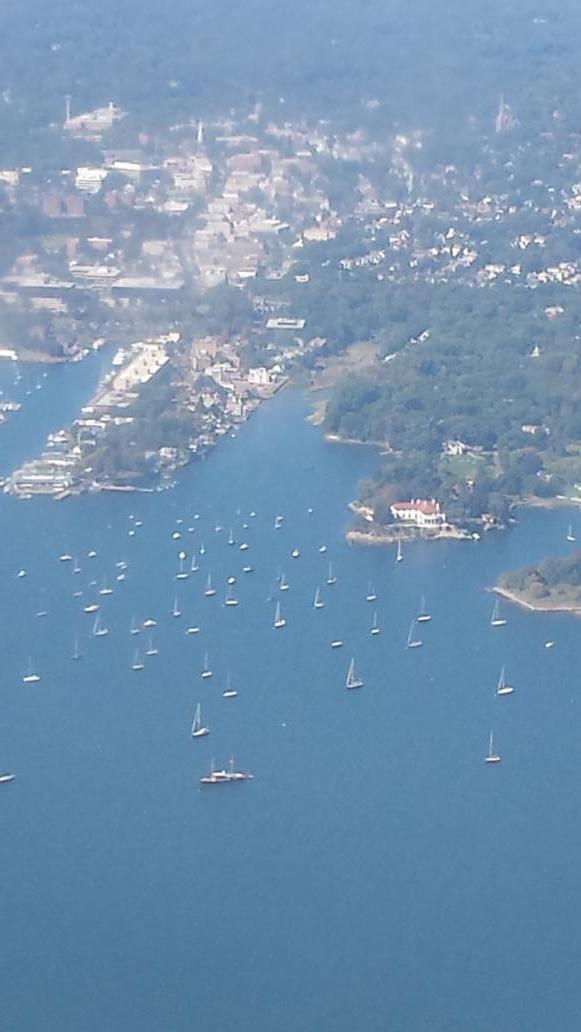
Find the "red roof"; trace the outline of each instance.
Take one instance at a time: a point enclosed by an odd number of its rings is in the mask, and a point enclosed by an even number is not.
[[[417,499],[404,502],[400,502],[394,503],[391,507],[392,510],[406,510],[413,509],[420,512],[424,515],[436,515],[440,513],[440,506],[438,502],[434,500]]]

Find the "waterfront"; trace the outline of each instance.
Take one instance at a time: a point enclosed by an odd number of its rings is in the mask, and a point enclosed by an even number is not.
[[[519,526],[476,543],[447,541],[409,544],[402,564],[394,563],[394,549],[351,549],[343,538],[357,481],[375,467],[373,451],[325,443],[298,391],[286,390],[208,458],[183,470],[175,491],[159,494],[21,502],[0,496],[3,537],[0,578],[4,647],[0,723],[0,768],[16,772],[16,781],[0,791],[3,920],[8,933],[0,981],[4,1022],[11,1032],[194,1029],[403,1032],[574,1031],[581,1003],[576,967],[580,935],[577,867],[581,841],[577,674],[580,650],[577,619],[505,608],[507,627],[490,628],[491,587],[500,572],[569,548],[564,541],[569,512],[526,511]],[[32,393],[1,431],[2,473],[63,422],[63,377],[76,376],[69,409],[91,393],[96,367],[50,369],[42,391]],[[155,641],[160,651],[139,674],[130,670],[135,640],[128,632],[132,616],[156,618]],[[247,785],[200,790],[198,777],[231,754],[256,777]],[[90,638],[91,619],[81,608],[105,575],[116,591],[101,604],[111,634],[101,641]],[[424,595],[432,615],[421,650],[405,650],[406,633]],[[291,588],[280,596],[289,625],[279,633],[271,629],[278,573],[285,572]],[[179,549],[199,553],[199,572],[176,584]],[[199,700],[212,735],[192,742],[190,723]],[[352,654],[365,684],[359,693],[344,691],[345,672]],[[494,698],[498,671],[504,662],[516,693],[509,699]],[[494,770],[482,764],[491,727],[503,762]],[[30,654],[43,679],[36,685],[21,684]],[[222,605],[230,572],[240,604],[231,611]],[[228,669],[240,696],[228,702],[221,697]],[[215,675],[207,685],[199,677],[206,649]],[[202,596],[208,570],[219,588],[215,599]],[[77,633],[86,656],[76,665],[69,660]],[[82,573],[57,560],[63,552],[78,556]],[[311,602],[320,584],[326,608],[315,613]],[[118,561],[128,562],[127,580],[115,582]],[[229,527],[250,549],[227,545]],[[379,597],[372,606],[364,600],[371,580]],[[382,634],[368,635],[375,607]],[[338,583],[326,586],[328,561],[332,561]],[[170,615],[177,591],[183,617]],[[189,637],[184,628],[194,621],[201,633]],[[346,644],[335,652],[329,645],[336,636]],[[73,599],[76,580],[86,595]]]

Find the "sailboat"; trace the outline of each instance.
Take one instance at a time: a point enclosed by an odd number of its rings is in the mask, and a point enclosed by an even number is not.
[[[284,518],[282,515],[277,515],[275,519],[274,525],[274,529],[280,529],[282,525]]]
[[[500,600],[496,599],[493,609],[491,617],[491,626],[495,627],[504,626],[507,621],[500,616],[500,606],[499,601]]]
[[[172,615],[175,619],[181,616],[181,611],[179,607],[177,596],[174,599],[174,603],[172,611]]]
[[[228,538],[228,545],[233,546],[235,543],[235,539],[234,535],[233,530],[234,529],[230,528]]]
[[[341,648],[343,645],[343,641],[339,639],[336,639],[331,642],[331,648],[334,649]]]
[[[104,596],[111,595],[114,589],[108,586],[105,578],[103,578],[102,586],[99,591],[99,595]]]
[[[569,524],[568,531],[566,536],[566,540],[569,542],[573,542],[577,539],[573,533],[573,531],[572,524]]]
[[[370,581],[368,587],[368,591],[366,597],[366,601],[371,602],[376,601],[377,597],[375,590]]]
[[[203,556],[206,552],[206,547],[204,543],[202,543],[199,549],[199,554]]]
[[[199,566],[197,562],[197,560],[195,554],[192,558],[192,560],[190,570],[193,574],[199,570]]]
[[[199,702],[196,707],[196,708],[191,730],[191,734],[193,738],[202,737],[209,734],[209,728],[202,725],[201,714],[201,705]]]
[[[239,600],[233,595],[231,587],[229,587],[224,603],[227,606],[236,606],[239,604]]]
[[[426,603],[425,596],[422,596],[420,608],[417,618],[417,623],[423,623],[431,621],[431,614],[428,613],[426,609]]]
[[[2,773],[0,776],[0,784],[8,783],[14,781],[16,776],[14,773]]]
[[[292,550],[291,554],[291,558],[298,558],[300,555],[300,551],[297,546]]]
[[[336,576],[334,575],[333,570],[332,563],[329,563],[328,575],[326,583],[330,586],[336,584],[337,580]]]
[[[135,635],[139,634],[141,630],[137,623],[135,617],[132,617],[130,632],[131,635]]]
[[[200,629],[201,628],[197,625],[191,625],[186,628],[186,633],[187,635],[191,635],[199,633]]]
[[[228,672],[226,684],[226,687],[223,693],[223,698],[231,698],[236,697],[238,693],[237,690],[232,687],[230,674]]]
[[[363,686],[363,681],[356,675],[355,668],[354,658],[352,658],[350,662],[346,679],[345,686],[348,689],[355,689]]]
[[[188,573],[184,567],[185,553],[181,552],[179,558],[179,569],[175,579],[180,580],[187,579]]]
[[[414,638],[413,634],[414,626],[414,621],[412,621],[409,630],[406,645],[407,648],[417,648],[422,646],[423,644],[422,640],[418,638]]]
[[[89,603],[84,606],[84,612],[89,614],[97,612],[99,609],[99,605],[96,603]]]
[[[75,557],[74,561],[73,572],[74,574],[78,574],[81,573],[81,568],[76,557]]]
[[[139,649],[136,649],[135,652],[132,664],[132,671],[140,671],[144,669],[144,664],[140,658]]]
[[[325,604],[321,597],[320,591],[320,587],[317,587],[313,603],[313,609],[322,609]]]
[[[146,648],[145,653],[146,656],[154,656],[159,654],[159,650],[153,643],[152,634],[149,637],[147,650]]]
[[[501,756],[494,752],[493,731],[490,732],[488,753],[486,757],[484,762],[489,763],[497,763],[501,762]]]
[[[275,615],[273,623],[273,627],[277,630],[286,626],[286,619],[282,615],[281,609],[280,602],[277,602],[275,611]]]
[[[82,658],[82,654],[79,649],[79,641],[78,636],[75,640],[74,650],[71,656],[71,660],[77,661]]]
[[[93,636],[98,637],[103,637],[108,635],[108,628],[102,626],[100,622],[100,617],[97,613],[93,627]]]
[[[206,585],[204,592],[205,597],[210,597],[216,595],[216,590],[212,584],[211,574],[208,574]]]
[[[398,538],[396,557],[396,562],[402,562],[404,557],[403,554],[403,549],[402,542],[401,538]]]
[[[27,672],[22,678],[23,683],[29,684],[30,683],[36,683],[40,681],[40,676],[34,672],[31,659],[29,659],[28,667]]]
[[[506,683],[505,676],[505,666],[503,665],[501,669],[497,686],[496,691],[497,696],[510,694],[514,692],[514,688]]]
[[[279,590],[282,591],[286,591],[289,589],[289,585],[285,575],[286,574],[282,573],[279,583]]]
[[[201,675],[202,678],[205,679],[212,677],[212,672],[209,666],[209,662],[208,653],[206,652],[204,656],[204,660]]]
[[[156,626],[157,621],[155,619],[151,618],[146,618],[143,622],[143,627],[146,628]]]
[[[373,617],[372,625],[370,629],[370,635],[378,635],[380,632],[380,628],[378,623],[378,619],[377,612],[374,612]]]

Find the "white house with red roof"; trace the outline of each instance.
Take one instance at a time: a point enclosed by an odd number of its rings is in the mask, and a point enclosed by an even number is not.
[[[439,502],[434,499],[413,499],[408,501],[394,503],[390,507],[391,514],[395,520],[415,525],[424,528],[438,528],[446,523],[446,515],[441,509]]]

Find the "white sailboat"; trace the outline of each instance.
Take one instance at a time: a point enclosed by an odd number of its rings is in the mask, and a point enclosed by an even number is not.
[[[136,649],[134,655],[131,669],[134,671],[140,671],[144,669],[144,664],[140,656],[139,649]]]
[[[211,597],[216,594],[216,590],[213,586],[212,581],[211,574],[208,574],[206,582],[206,586],[204,592],[205,597]]]
[[[231,587],[229,587],[224,603],[227,606],[233,607],[238,605],[239,601],[234,595]]]
[[[113,589],[107,583],[106,578],[103,578],[102,586],[99,591],[99,595],[103,596],[107,596],[113,594]]]
[[[13,773],[9,773],[8,772],[0,774],[0,784],[10,783],[15,780],[16,775]]]
[[[363,680],[359,678],[355,671],[355,663],[353,657],[350,662],[346,679],[345,686],[348,689],[355,689],[363,686]]]
[[[207,679],[213,676],[211,668],[210,670],[208,653],[206,652],[204,656],[204,660],[202,669],[201,674],[202,679]]]
[[[425,596],[422,596],[420,608],[417,618],[417,622],[422,623],[429,622],[432,618],[430,612],[429,614],[426,608],[426,603]]]
[[[370,630],[370,634],[373,636],[379,635],[380,629],[378,622],[378,617],[377,612],[374,612],[373,617],[372,624]]]
[[[22,678],[23,683],[28,684],[32,683],[36,683],[40,681],[40,677],[34,670],[32,663],[32,659],[29,659],[28,665],[27,672]]]
[[[494,605],[491,617],[491,626],[496,627],[504,626],[507,622],[506,619],[500,616],[500,604],[498,599],[496,599]]]
[[[371,582],[368,583],[368,589],[366,597],[366,601],[371,602],[376,601],[377,597],[375,590]]]
[[[184,565],[185,557],[185,553],[181,552],[179,558],[179,569],[176,575],[176,580],[180,580],[187,579],[188,573],[185,569]]]
[[[181,616],[181,609],[180,611],[177,595],[174,599],[174,603],[172,611],[172,615],[175,619]]]
[[[499,754],[495,753],[494,748],[493,731],[490,732],[488,753],[485,758],[484,762],[489,763],[497,763],[501,762],[501,758]]]
[[[282,615],[281,609],[280,602],[277,602],[275,611],[275,615],[273,623],[273,627],[277,630],[286,626],[286,619]]]
[[[228,538],[228,545],[231,546],[235,545],[235,539],[234,535],[233,530],[234,529],[230,528]]]
[[[195,554],[192,558],[191,566],[190,567],[190,571],[193,573],[198,572],[199,568]]]
[[[503,665],[500,673],[498,682],[497,684],[496,693],[498,696],[511,694],[514,692],[514,688],[507,683],[505,677],[505,666]]]
[[[403,554],[403,549],[402,542],[401,538],[398,538],[397,547],[396,558],[396,562],[402,562],[404,557]]]
[[[151,618],[146,618],[143,622],[143,627],[145,628],[149,628],[155,626],[156,626],[157,622],[155,619]]]
[[[227,676],[226,686],[222,696],[225,698],[235,698],[238,694],[237,690],[232,687],[231,678],[230,672]]]
[[[337,577],[335,575],[333,571],[332,563],[329,563],[328,574],[326,583],[330,586],[334,585],[337,581]]]
[[[573,542],[577,539],[576,538],[573,532],[572,524],[569,524],[568,531],[566,536],[566,540],[569,542]]]
[[[333,649],[337,649],[342,647],[343,645],[343,641],[339,639],[336,639],[331,642],[331,648]]]
[[[199,702],[196,708],[191,730],[191,736],[194,738],[202,737],[209,734],[209,728],[203,726],[201,718],[201,705]]]
[[[108,630],[105,626],[101,625],[100,619],[100,615],[97,613],[94,623],[92,632],[93,636],[98,637],[103,637],[108,635]]]
[[[297,546],[292,550],[291,554],[291,558],[298,558],[300,555],[300,551]]]
[[[159,654],[159,649],[154,645],[152,635],[149,636],[147,649],[145,651],[145,655],[149,657],[151,656],[155,656]]]
[[[80,574],[81,572],[81,568],[76,557],[75,556],[73,568],[73,573],[76,574]]]
[[[141,630],[137,622],[135,617],[133,616],[131,621],[130,632],[131,635],[136,635],[140,634]]]
[[[279,583],[279,590],[282,591],[286,591],[289,589],[289,585],[285,575],[286,574],[282,573]]]
[[[89,603],[84,606],[84,612],[90,614],[97,612],[99,609],[99,605],[96,603]]]
[[[78,636],[75,640],[75,644],[73,652],[71,656],[71,660],[77,661],[82,658],[82,654],[79,647],[79,641]]]
[[[313,606],[314,609],[322,609],[325,604],[321,597],[320,589],[318,586],[314,597]]]
[[[418,638],[414,638],[413,634],[415,621],[412,620],[409,630],[406,645],[408,649],[421,647],[423,644],[422,640]]]

